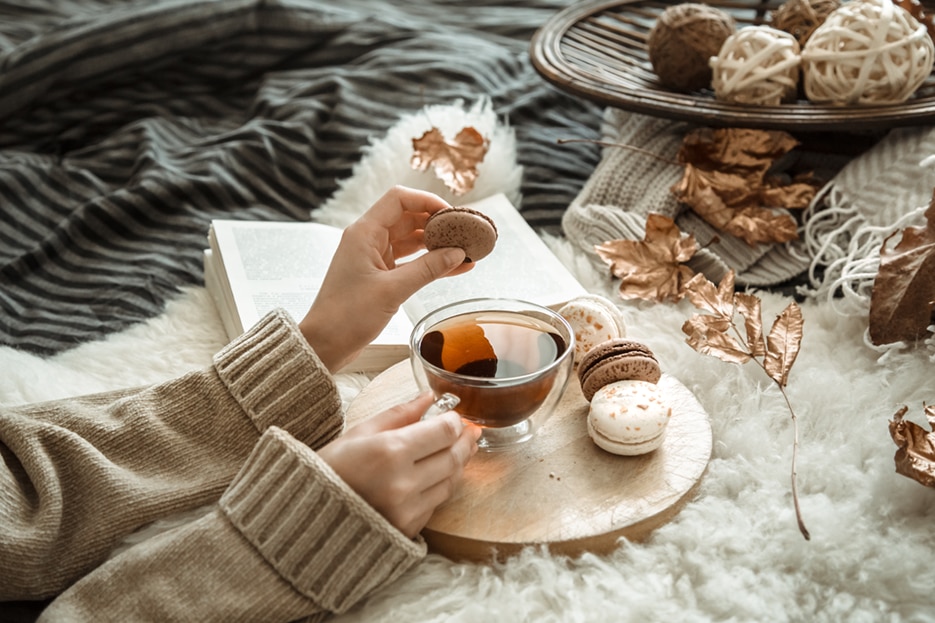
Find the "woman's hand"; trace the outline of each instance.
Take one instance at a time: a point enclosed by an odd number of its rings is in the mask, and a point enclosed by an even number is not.
[[[392,408],[362,422],[318,451],[320,456],[355,491],[407,537],[413,538],[426,524],[437,506],[449,498],[462,478],[464,466],[477,451],[477,443],[481,430],[476,426],[464,424],[456,412],[451,412],[423,421],[418,420],[434,400],[429,392],[411,401]]]
[[[329,371],[336,372],[353,358],[380,333],[402,304],[419,289],[440,277],[466,272],[473,265],[464,263],[464,252],[456,248],[437,249],[397,266],[396,261],[424,248],[422,233],[425,223],[431,214],[450,205],[432,193],[397,186],[390,190],[356,221],[347,227],[317,296],[305,318],[299,324],[301,331]]]

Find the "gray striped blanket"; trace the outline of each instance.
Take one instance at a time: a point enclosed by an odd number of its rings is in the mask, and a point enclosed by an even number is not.
[[[556,230],[562,215],[598,162],[600,148],[587,144],[558,145],[559,137],[598,138],[601,109],[557,91],[538,76],[528,59],[529,40],[537,28],[571,0],[341,0],[0,0],[0,343],[36,353],[51,354],[116,331],[159,313],[180,288],[203,283],[202,252],[211,218],[307,220],[349,174],[368,142],[384,133],[399,117],[428,105],[490,97],[496,112],[515,130],[520,163],[524,168],[523,209],[533,227]]]

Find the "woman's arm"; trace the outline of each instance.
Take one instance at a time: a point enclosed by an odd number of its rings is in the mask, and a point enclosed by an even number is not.
[[[345,611],[373,589],[396,578],[425,555],[424,541],[408,539],[358,496],[314,452],[277,427],[266,432],[213,512],[194,522],[162,534],[124,551],[66,591],[45,610],[39,621],[268,621],[291,621],[319,613]]]
[[[430,281],[469,270],[459,249],[434,250],[397,266],[396,261],[422,248],[421,229],[430,214],[448,205],[433,194],[398,187],[391,190],[346,231],[317,298],[298,327],[281,312],[270,315],[216,356],[214,367],[153,388],[14,409],[0,420],[0,447],[6,467],[0,473],[0,600],[49,597],[85,575],[43,614],[49,618],[109,620],[218,619],[291,619],[328,610],[341,612],[373,588],[393,578],[425,554],[416,536],[437,506],[450,496],[475,448],[479,430],[464,426],[455,412],[421,423],[418,418],[432,400],[428,394],[378,414],[343,437],[340,402],[328,370],[338,370],[377,334],[406,298]],[[201,520],[165,533],[99,565],[123,536],[153,519],[216,499],[233,479],[218,508]]]
[[[216,501],[240,469],[264,430],[273,425],[286,429],[298,439],[316,449],[337,437],[343,426],[340,400],[332,379],[291,320],[282,311],[270,315],[215,356],[215,366],[148,389],[130,390],[8,409],[0,417],[0,595],[0,600],[41,598],[54,595],[103,562],[126,535],[156,519]]]

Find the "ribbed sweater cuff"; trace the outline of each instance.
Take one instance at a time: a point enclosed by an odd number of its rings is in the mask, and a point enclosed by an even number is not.
[[[344,483],[316,454],[275,426],[265,432],[241,471],[220,500],[220,507],[234,525],[274,569],[300,593],[331,612],[344,612],[377,587],[396,578],[425,555],[426,547],[421,538],[415,542],[405,537]]]
[[[334,380],[303,337],[294,321],[284,311],[278,310],[269,313],[257,324],[215,355],[214,361],[217,372],[231,394],[241,405],[260,433],[274,425],[288,430],[293,436],[314,448],[320,447],[340,434],[344,425],[340,399]]]

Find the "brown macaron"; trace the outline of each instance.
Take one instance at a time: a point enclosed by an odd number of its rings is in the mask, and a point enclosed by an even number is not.
[[[639,380],[651,383],[657,383],[661,377],[661,368],[652,350],[641,342],[620,338],[607,341],[597,345],[584,355],[578,367],[578,376],[584,398],[590,402],[596,392],[605,385],[622,380]]]
[[[458,247],[464,249],[466,262],[475,262],[489,255],[494,249],[498,235],[496,226],[490,217],[479,211],[465,207],[453,207],[443,209],[431,215],[427,221],[424,230],[424,244],[428,250],[449,247]]]

